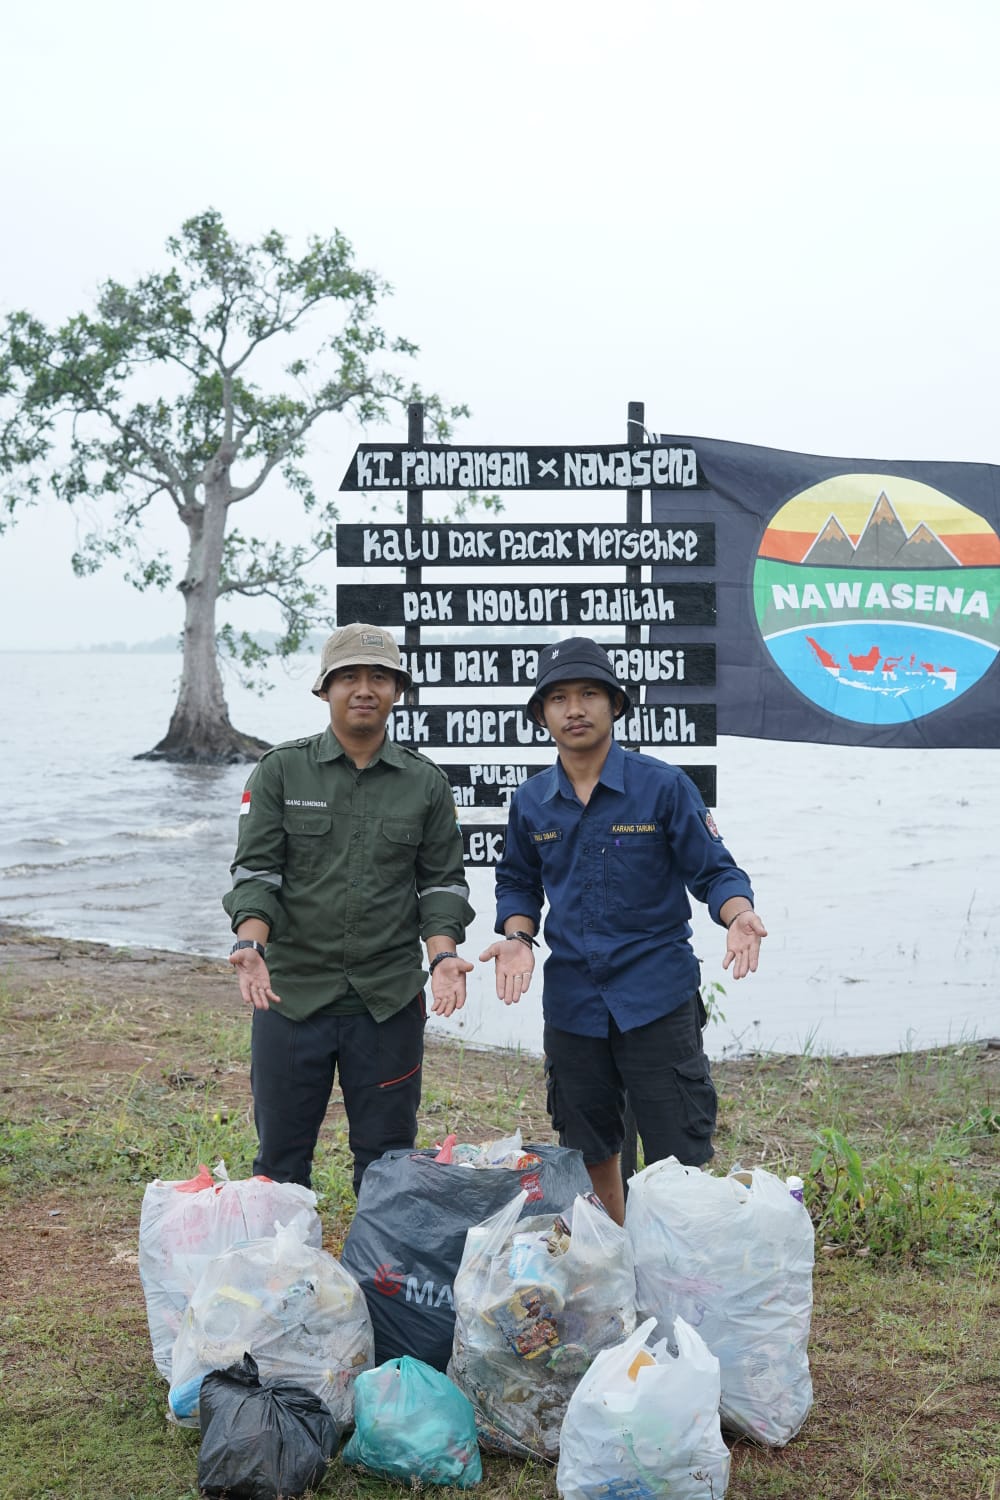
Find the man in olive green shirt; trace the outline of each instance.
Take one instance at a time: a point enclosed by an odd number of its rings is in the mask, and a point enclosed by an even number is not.
[[[276,746],[262,757],[243,792],[232,887],[223,901],[237,939],[230,956],[244,1001],[253,1008],[251,1079],[259,1147],[253,1172],[310,1186],[313,1153],[337,1073],[343,1091],[357,1192],[366,1165],[388,1150],[415,1145],[426,1012],[423,989],[429,971],[433,1012],[446,1017],[465,1004],[466,974],[473,968],[456,951],[473,916],[463,869],[463,848],[450,787],[443,773],[421,754],[393,743],[385,733],[392,707],[410,683],[393,638],[378,626],[352,623],[328,639],[313,692],[330,706],[330,727],[320,734]],[[426,944],[428,963],[424,968],[419,938]]]

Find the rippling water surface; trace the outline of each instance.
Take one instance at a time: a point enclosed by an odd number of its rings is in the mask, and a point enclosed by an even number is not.
[[[877,1052],[1000,1033],[1000,752],[864,750],[728,739],[718,746],[720,829],[730,849],[754,879],[758,907],[769,927],[760,973],[737,986],[721,972],[722,934],[702,914],[695,914],[695,937],[705,980],[722,982],[725,1020],[707,1033],[712,1054],[758,1046],[792,1051]],[[172,707],[180,661],[169,655],[96,653],[59,655],[0,653],[0,918],[70,937],[222,956],[232,941],[219,898],[226,887],[245,768],[185,768],[132,760],[162,737]],[[325,709],[309,694],[312,660],[274,674],[275,689],[263,702],[234,687],[229,694],[233,722],[272,741],[322,729]],[[499,1005],[485,970],[478,970],[464,1016],[439,1028],[478,1043],[541,1047],[540,996],[534,990],[516,1010]],[[473,959],[492,939],[492,875],[474,870],[469,878],[478,917],[465,950]]]

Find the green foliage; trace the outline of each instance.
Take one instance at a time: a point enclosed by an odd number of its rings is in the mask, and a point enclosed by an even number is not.
[[[708,1024],[724,1023],[727,1017],[721,1007],[721,1003],[726,997],[726,990],[721,982],[713,980],[707,982],[703,982],[701,986],[701,994],[707,1017]]]
[[[20,1189],[85,1182],[95,1176],[117,1185],[144,1183],[154,1177],[182,1180],[193,1175],[200,1161],[210,1165],[222,1158],[233,1176],[250,1175],[252,1152],[245,1119],[221,1109],[211,1095],[177,1099],[169,1090],[141,1083],[117,1101],[117,1111],[75,1120],[41,1121],[14,1125],[0,1122],[0,1187],[16,1183]]]
[[[812,1155],[805,1197],[823,1242],[858,1252],[888,1257],[921,1256],[931,1260],[979,1255],[984,1244],[996,1244],[1000,1228],[1000,1200],[995,1190],[991,1198],[960,1181],[952,1162],[938,1150],[919,1152],[905,1148],[879,1155],[867,1162],[839,1130],[826,1126],[815,1133],[817,1143]]]
[[[308,580],[308,568],[333,548],[337,504],[318,497],[304,462],[315,425],[330,414],[345,413],[362,425],[386,419],[392,409],[420,400],[434,440],[445,440],[465,407],[449,407],[405,377],[405,366],[418,351],[413,342],[387,334],[374,314],[391,287],[378,275],[355,265],[351,246],[341,233],[309,239],[304,254],[293,255],[284,236],[272,230],[255,245],[233,239],[217,210],[188,219],[166,245],[170,265],[127,286],[112,280],[100,286],[95,307],[52,329],[26,310],[9,313],[0,333],[0,532],[18,510],[51,492],[71,505],[104,501],[72,561],[81,576],[115,559],[136,589],[176,587],[207,599],[213,616],[216,598],[268,598],[281,610],[284,627],[276,652],[284,656],[297,648],[310,628],[331,623],[322,590]],[[232,526],[233,507],[256,494],[275,475],[309,518],[309,541],[296,545],[241,533]],[[169,506],[188,533],[189,561],[183,577],[176,580],[167,555],[148,553],[142,528],[153,504]],[[261,664],[261,651],[223,624],[218,645],[253,676]]]
[[[957,1138],[985,1139],[993,1135],[1000,1134],[1000,1109],[991,1105],[984,1105],[971,1116],[956,1127],[954,1133]]]
[[[135,1259],[143,1187],[151,1176],[185,1177],[222,1156],[235,1177],[248,1173],[255,1145],[248,1094],[249,1029],[226,972],[212,1000],[200,960],[167,967],[123,950],[106,950],[100,963],[89,952],[82,973],[68,964],[9,960],[0,989],[5,1044],[0,1059],[0,1205],[6,1249],[0,1308],[0,1492],[34,1500],[196,1500],[198,1434],[165,1421],[166,1385],[151,1367],[148,1331]],[[818,1255],[810,1361],[817,1401],[800,1435],[781,1451],[735,1442],[729,1500],[905,1497],[909,1500],[996,1497],[997,1230],[988,1199],[999,1178],[995,1054],[966,1046],[898,1059],[763,1057],[720,1062],[715,1071],[725,1101],[715,1171],[736,1158],[782,1173],[800,1170],[823,1247],[872,1253]],[[453,1128],[470,1141],[530,1127],[546,1119],[541,1061],[514,1048],[489,1053],[428,1038],[420,1137],[426,1145]],[[338,1252],[354,1208],[344,1112],[332,1106],[313,1169],[328,1249]],[[927,1249],[875,1253],[874,1227],[888,1240],[893,1225],[870,1214],[890,1174],[905,1188],[917,1165]],[[485,1455],[482,1500],[556,1500],[555,1470],[550,1466]],[[338,1457],[318,1494],[345,1500],[399,1500],[400,1486],[347,1468]],[[928,1186],[941,1167],[962,1201]],[[844,1208],[823,1218],[837,1182]],[[37,942],[39,960],[53,951],[48,939]]]

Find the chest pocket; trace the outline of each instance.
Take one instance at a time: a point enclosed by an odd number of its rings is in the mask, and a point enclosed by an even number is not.
[[[411,876],[420,842],[421,828],[420,823],[383,819],[375,846],[375,874],[383,884],[400,882]]]
[[[666,849],[662,833],[652,833],[608,835],[604,850],[604,877],[606,910],[625,921],[628,927],[644,927],[646,920],[644,913],[658,896],[666,874]]]
[[[313,876],[322,868],[330,853],[329,837],[332,825],[331,813],[320,810],[304,810],[286,809],[283,818],[283,827],[286,837],[286,854],[287,872],[290,879],[300,876]]]

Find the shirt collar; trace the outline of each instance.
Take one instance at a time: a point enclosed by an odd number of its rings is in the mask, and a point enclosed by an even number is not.
[[[400,769],[405,764],[403,752],[387,734],[379,748],[368,764],[367,768],[380,762]],[[334,734],[331,727],[327,727],[321,735],[318,753],[318,758],[321,762],[332,761],[342,758],[349,759],[344,748]]]
[[[625,752],[617,741],[613,739],[598,779],[598,782],[614,792],[624,793]],[[557,760],[551,771],[550,782],[543,795],[542,801],[549,801],[559,792],[568,799],[575,798],[575,793],[561,761]]]

